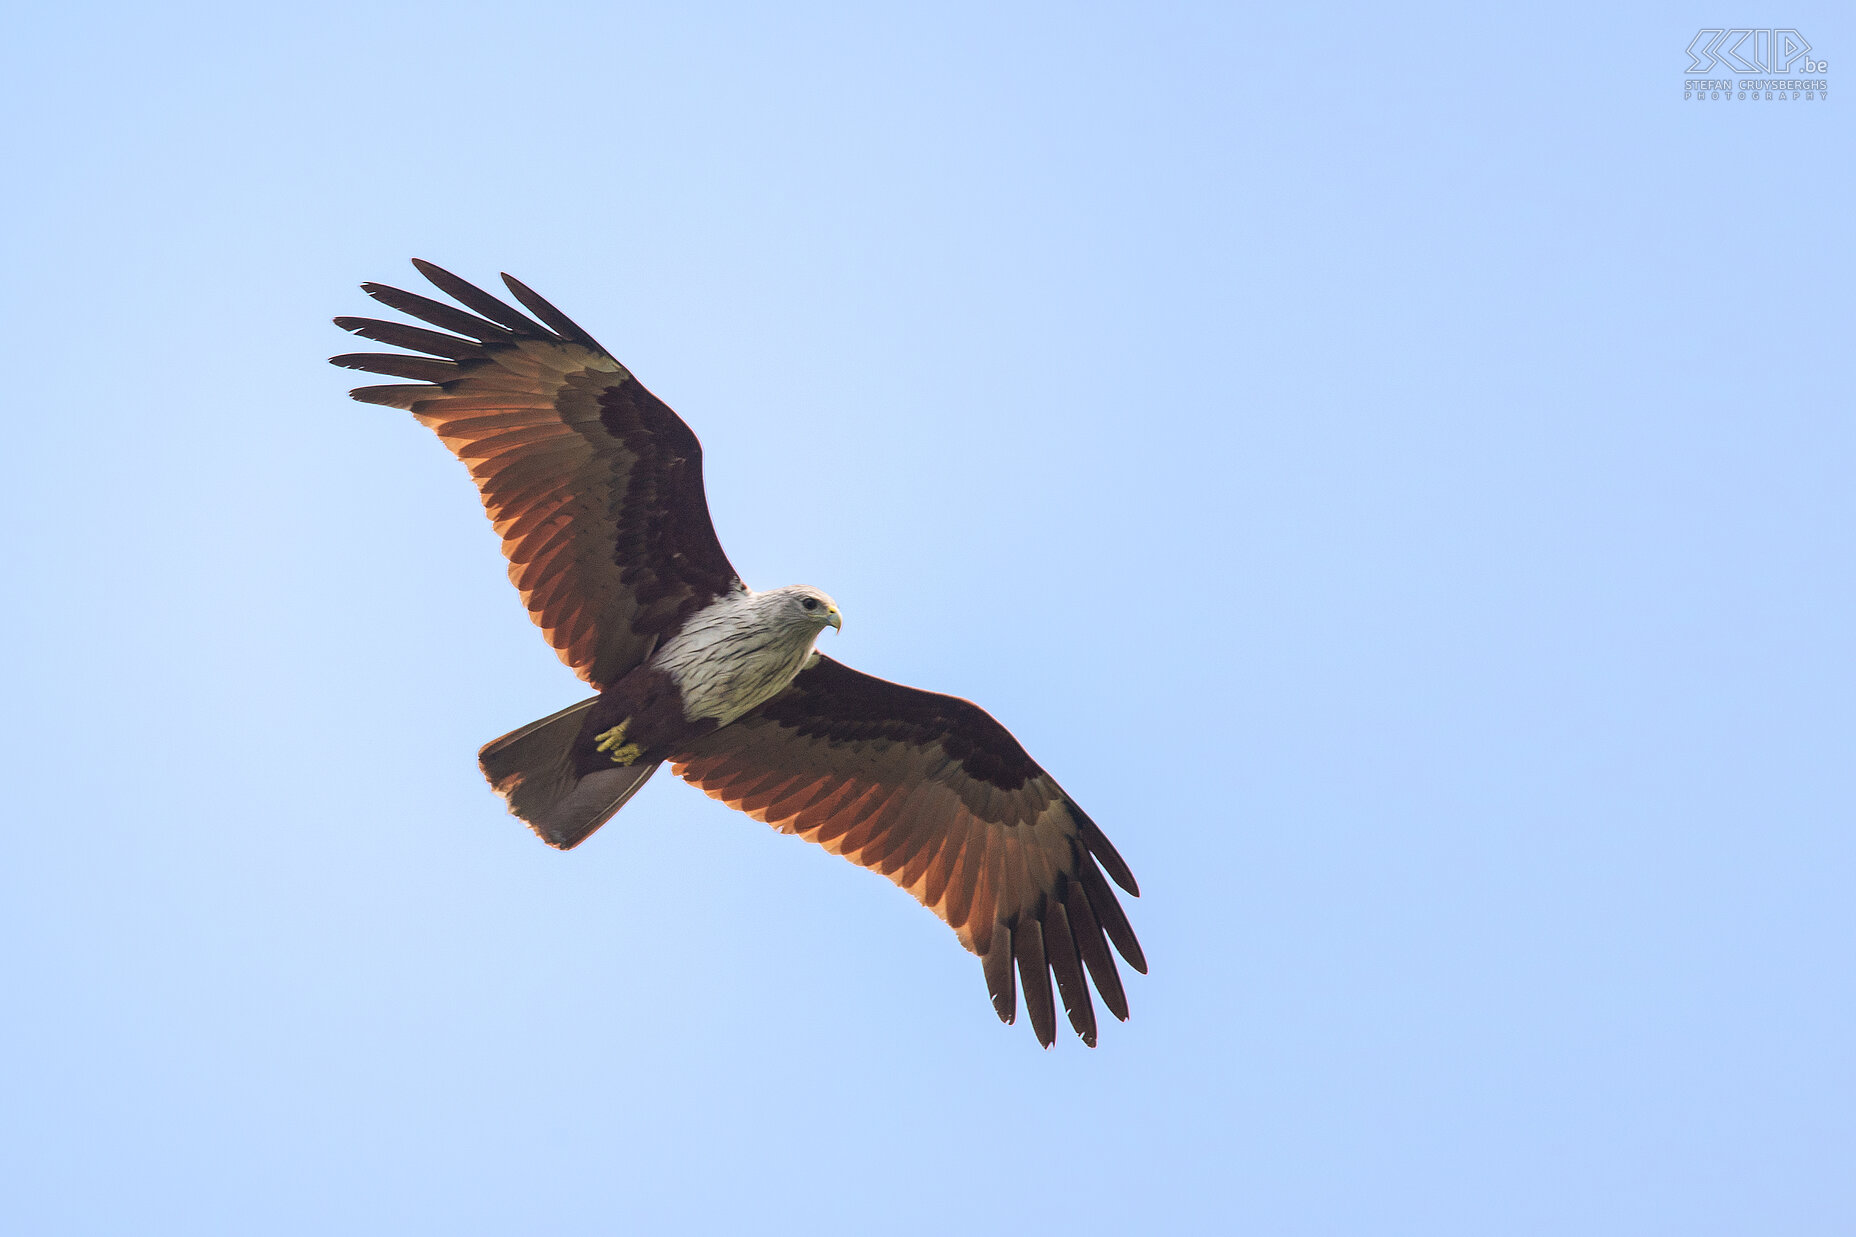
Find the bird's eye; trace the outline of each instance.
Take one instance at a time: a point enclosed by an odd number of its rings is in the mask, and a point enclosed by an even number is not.
[[[819,604],[815,598],[807,597],[801,603],[804,609],[808,611],[813,611],[817,609]]]

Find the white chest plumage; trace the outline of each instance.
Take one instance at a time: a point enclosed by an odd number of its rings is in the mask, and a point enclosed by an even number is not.
[[[756,603],[768,594],[730,593],[695,614],[652,657],[649,664],[668,673],[680,692],[686,720],[714,718],[718,725],[726,725],[783,691],[810,658],[817,627],[789,622],[774,606]]]

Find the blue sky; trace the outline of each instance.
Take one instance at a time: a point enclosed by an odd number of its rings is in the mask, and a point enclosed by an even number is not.
[[[1250,1232],[1277,1234],[1848,1233],[1856,1224],[1856,844],[1850,101],[1684,102],[1685,47],[1703,25],[1795,26],[1840,83],[1856,37],[1839,7],[1510,11],[1192,8],[454,6],[46,8],[12,18],[3,64],[13,517],[0,718],[14,776],[0,885],[0,1228],[19,1233]],[[504,813],[474,769],[478,745],[579,695],[518,604],[466,474],[409,416],[347,401],[332,314],[367,312],[359,281],[411,282],[415,255],[485,283],[509,269],[581,321],[696,428],[720,537],[750,584],[826,587],[847,616],[829,651],[862,669],[980,700],[1103,824],[1143,884],[1130,912],[1153,966],[1094,1052],[996,1023],[975,960],[893,887],[661,777],[580,851],[555,854]]]

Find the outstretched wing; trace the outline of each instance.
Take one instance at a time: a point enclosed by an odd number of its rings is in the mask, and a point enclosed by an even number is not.
[[[1052,973],[1074,1029],[1092,1047],[1097,1031],[1085,968],[1110,1011],[1125,1021],[1127,1002],[1108,942],[1139,972],[1147,970],[1140,947],[1102,869],[1131,894],[1139,895],[1133,876],[1104,835],[995,718],[968,701],[879,680],[820,655],[780,696],[672,757],[674,770],[711,796],[890,878],[950,924],[966,947],[980,956],[995,1009],[1008,1024],[1016,1015],[1015,964],[1034,1031],[1046,1047],[1055,1040]]]
[[[742,585],[714,533],[703,487],[700,444],[688,426],[577,325],[514,278],[503,276],[510,290],[539,322],[440,267],[414,260],[427,279],[473,313],[382,284],[362,284],[370,297],[442,329],[438,331],[367,318],[338,317],[335,324],[368,339],[422,354],[357,353],[330,358],[338,366],[415,380],[409,384],[360,387],[351,393],[358,400],[409,410],[440,437],[471,471],[530,614],[564,662],[595,687],[606,687],[646,657],[658,639],[715,597]]]

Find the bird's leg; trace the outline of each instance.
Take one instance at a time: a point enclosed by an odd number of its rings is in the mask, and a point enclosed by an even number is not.
[[[626,742],[626,732],[631,719],[627,718],[616,725],[596,736],[596,746],[595,750],[608,753],[613,762],[620,765],[631,765],[642,753],[642,747],[634,742]]]

